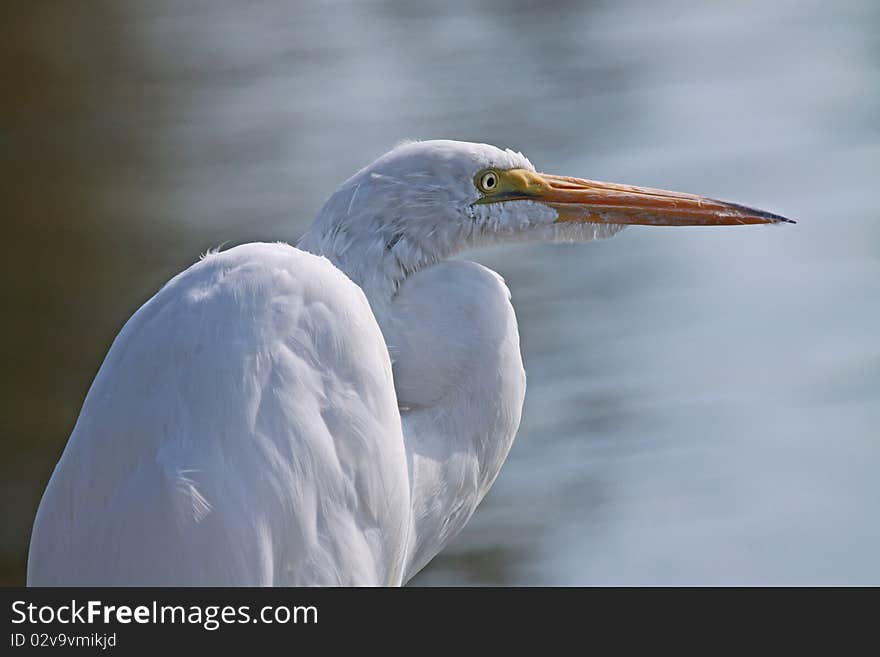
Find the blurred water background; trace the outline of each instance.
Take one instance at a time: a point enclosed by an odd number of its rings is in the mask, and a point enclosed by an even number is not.
[[[610,241],[583,245],[523,245],[469,255],[506,276],[518,313],[529,386],[522,427],[503,474],[463,534],[414,581],[420,584],[880,584],[880,118],[880,2],[865,1],[613,2],[180,2],[127,0],[48,2],[14,1],[3,4],[0,32],[2,225],[3,407],[0,417],[0,582],[22,584],[30,527],[39,498],[109,344],[127,317],[166,281],[211,246],[255,240],[295,241],[339,182],[404,138],[457,138],[522,149],[540,170],[700,193],[753,205],[800,219],[798,226],[721,229],[629,229]]]

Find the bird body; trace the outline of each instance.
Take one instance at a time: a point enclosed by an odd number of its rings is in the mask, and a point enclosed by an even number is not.
[[[466,248],[518,241],[581,241],[609,237],[628,224],[725,225],[786,221],[777,215],[692,195],[539,174],[523,155],[483,144],[434,140],[402,144],[348,180],[331,196],[296,247],[282,244],[249,244],[210,254],[173,279],[133,315],[116,338],[89,391],[71,436],[44,494],[32,532],[27,578],[30,585],[396,585],[411,578],[460,532],[495,479],[511,447],[520,422],[526,384],[509,290],[499,275],[476,263],[448,259]]]
[[[80,417],[47,489],[34,526],[29,563],[30,585],[201,585],[398,584],[402,582],[410,508],[407,466],[388,353],[363,292],[325,259],[282,244],[249,244],[207,256],[169,282],[130,319],[114,342],[86,398]]]

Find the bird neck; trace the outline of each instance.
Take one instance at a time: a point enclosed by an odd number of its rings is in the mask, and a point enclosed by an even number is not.
[[[525,392],[525,375],[521,359],[517,326],[508,291],[500,276],[473,262],[443,262],[407,277],[391,303],[378,305],[377,317],[391,355],[410,473],[413,515],[408,556],[407,578],[415,574],[462,529],[494,481],[508,453],[518,429]]]
[[[364,291],[385,339],[391,360],[408,461],[411,489],[412,515],[407,562],[407,579],[414,575],[460,532],[495,479],[509,451],[519,425],[525,391],[525,375],[521,360],[517,325],[508,290],[500,276],[476,263],[443,260],[468,240],[467,236],[438,240],[450,247],[421,251],[414,240],[379,234],[373,239],[350,240],[343,230],[328,230],[319,220],[298,244],[299,248],[328,258]]]

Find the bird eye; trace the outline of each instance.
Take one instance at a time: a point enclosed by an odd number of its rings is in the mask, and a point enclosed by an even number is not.
[[[482,191],[488,192],[494,190],[498,184],[498,174],[492,170],[484,172],[479,179],[479,186]]]

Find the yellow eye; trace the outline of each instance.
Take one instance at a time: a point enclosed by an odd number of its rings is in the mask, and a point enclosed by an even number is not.
[[[490,170],[482,174],[479,179],[479,188],[485,192],[490,192],[497,188],[499,180],[497,172]]]

